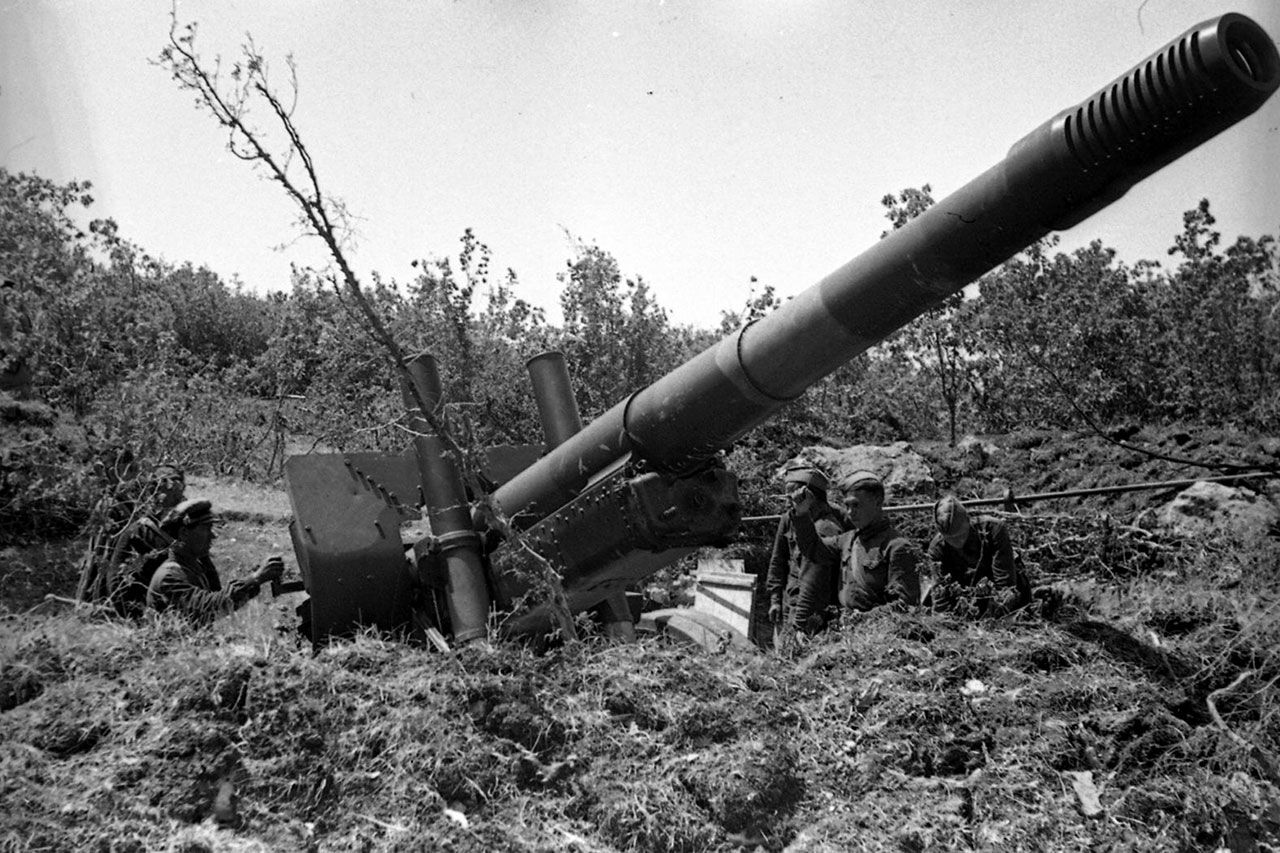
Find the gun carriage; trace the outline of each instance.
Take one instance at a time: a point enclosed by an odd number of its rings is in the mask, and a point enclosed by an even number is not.
[[[526,590],[519,573],[495,569],[512,548],[531,548],[558,568],[570,610],[601,607],[626,622],[621,598],[627,586],[702,546],[724,543],[736,533],[741,516],[736,477],[718,461],[721,451],[803,393],[809,386],[1046,234],[1073,226],[1122,197],[1131,186],[1257,110],[1280,85],[1280,58],[1271,37],[1249,17],[1230,13],[1196,25],[1092,95],[1062,110],[1015,143],[1003,160],[765,317],[736,331],[586,425],[581,423],[563,357],[546,353],[528,363],[546,445],[487,448],[475,484],[465,485],[457,457],[418,412],[416,439],[401,455],[362,453],[295,456],[286,463],[287,486],[294,513],[293,541],[309,600],[303,606],[313,641],[367,624],[394,630],[432,619],[433,602],[442,602],[456,642],[486,638],[491,608],[507,611],[503,629],[517,634],[544,630],[550,623],[546,605],[508,611]],[[443,418],[441,386],[434,358],[420,355],[407,366],[418,399]],[[404,542],[402,524],[425,519],[430,531]],[[415,394],[406,388],[406,406],[415,409]],[[516,537],[499,536],[501,527],[520,532]]]

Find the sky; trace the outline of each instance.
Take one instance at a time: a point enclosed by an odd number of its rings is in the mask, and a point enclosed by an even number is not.
[[[519,294],[558,317],[559,281],[577,239],[610,251],[627,277],[642,276],[675,322],[711,327],[765,284],[793,296],[874,243],[887,226],[880,198],[928,182],[939,200],[998,162],[1018,139],[1060,110],[1085,98],[1194,24],[1227,11],[1243,12],[1280,38],[1280,4],[1272,0],[861,0],[396,0],[178,0],[177,19],[199,24],[196,46],[204,58],[232,60],[249,33],[283,86],[286,54],[296,59],[300,89],[294,117],[325,184],[356,216],[355,270],[406,283],[416,275],[412,261],[456,254],[467,227],[492,248],[494,268],[516,270]],[[88,179],[95,185],[93,215],[114,217],[124,237],[170,262],[203,265],[257,293],[289,288],[291,264],[321,266],[328,262],[317,239],[305,237],[283,192],[227,152],[225,135],[153,61],[168,40],[170,0],[0,0],[0,165],[60,181]],[[1207,196],[1225,238],[1280,232],[1280,94],[1256,114],[1140,184],[1119,202],[1063,235],[1064,249],[1100,239],[1127,261],[1164,260],[1185,212]]]

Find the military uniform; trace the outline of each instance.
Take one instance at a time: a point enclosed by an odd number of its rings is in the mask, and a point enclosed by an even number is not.
[[[811,618],[816,629],[825,625],[828,607],[835,605],[838,587],[834,561],[825,556],[817,559],[807,557],[801,552],[796,539],[795,526],[789,513],[780,519],[768,568],[767,590],[771,605],[779,606],[782,611],[782,624],[799,631],[809,632]],[[813,521],[819,536],[836,537],[843,531],[840,515],[828,505],[823,504]]]
[[[258,594],[261,584],[279,577],[283,567],[279,557],[269,558],[260,570],[248,579],[232,581],[224,588],[208,553],[214,534],[212,528],[215,521],[209,500],[187,500],[172,508],[162,521],[160,529],[174,537],[168,551],[168,557],[154,572],[147,584],[146,603],[148,607],[160,611],[175,610],[202,624],[240,608]]]
[[[151,580],[147,594],[147,606],[161,612],[171,609],[176,609],[196,621],[204,623],[232,612],[257,596],[260,585],[250,580],[232,580],[224,589],[212,561],[206,556],[197,558],[180,542],[175,541],[169,548],[169,557],[156,571]]]
[[[959,548],[947,543],[942,533],[935,534],[928,547],[929,560],[938,568],[938,584],[952,584],[961,589],[974,588],[985,581],[991,585],[998,611],[1006,612],[1024,606],[1031,601],[1031,590],[1028,578],[1018,567],[1007,526],[1003,520],[989,516],[981,516],[970,522],[968,536]]]
[[[899,535],[888,518],[882,518],[858,530],[846,532],[834,537],[819,535],[812,520],[798,515],[795,524],[798,544],[803,553],[816,559],[824,557],[838,561],[840,576],[838,599],[843,609],[857,611],[867,611],[880,606],[897,603],[908,605],[920,604],[920,590],[917,551],[910,541]]]

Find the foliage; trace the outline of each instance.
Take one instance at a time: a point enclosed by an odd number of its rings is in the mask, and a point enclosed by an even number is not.
[[[671,326],[665,309],[658,305],[647,283],[640,277],[624,280],[614,257],[599,247],[574,240],[575,257],[558,277],[562,284],[561,305],[564,317],[563,337],[559,341],[568,361],[577,367],[576,387],[584,416],[595,417],[695,354],[694,339]]]
[[[1184,230],[1169,251],[1183,258],[1172,272],[1148,261],[1131,268],[1115,260],[1115,252],[1096,241],[1070,254],[1050,253],[1057,239],[1040,242],[983,279],[972,317],[975,335],[984,348],[973,365],[972,402],[983,427],[996,431],[1014,424],[1039,425],[1079,423],[1082,416],[1101,424],[1131,421],[1231,423],[1263,431],[1276,428],[1276,382],[1280,267],[1273,237],[1241,238],[1223,253],[1206,200],[1184,215]]]
[[[1131,407],[1146,399],[1139,384],[1150,379],[1134,357],[1133,343],[1142,338],[1141,327],[1148,323],[1139,291],[1128,286],[1129,271],[1114,262],[1114,252],[1096,242],[1069,255],[1048,256],[1057,238],[1035,245],[981,282],[980,335],[988,342],[990,355],[975,368],[982,381],[984,412],[999,422],[1011,424],[1066,424],[1075,419],[1069,403],[1074,400],[1106,422],[1127,416]]]
[[[564,322],[557,327],[521,296],[516,272],[493,273],[491,249],[467,228],[455,256],[425,256],[408,283],[373,275],[362,284],[345,262],[346,211],[322,186],[293,121],[291,103],[271,90],[266,62],[251,41],[223,79],[198,64],[193,29],[177,30],[159,63],[196,94],[228,132],[231,150],[264,171],[294,199],[306,230],[324,240],[334,259],[334,272],[295,269],[290,291],[258,296],[206,269],[157,260],[122,236],[110,218],[78,225],[92,203],[88,182],[57,183],[0,170],[0,200],[7,226],[0,238],[0,324],[5,369],[29,368],[37,395],[81,427],[89,448],[59,460],[78,482],[94,482],[89,457],[126,449],[148,460],[176,459],[194,469],[266,479],[279,475],[285,450],[320,446],[398,451],[407,439],[396,369],[404,353],[430,350],[440,361],[448,423],[473,446],[541,440],[523,363],[546,348],[566,352],[583,417],[591,419],[714,342],[714,332],[674,325],[643,276],[625,276],[608,250],[575,238],[560,283]],[[836,370],[738,444],[760,461],[805,445],[911,440],[1039,426],[1144,422],[1229,423],[1254,430],[1280,429],[1280,265],[1274,236],[1242,237],[1224,248],[1207,200],[1186,214],[1170,249],[1176,268],[1145,261],[1129,267],[1099,241],[1065,255],[1052,239],[1036,244],[984,278],[975,294],[952,296],[885,342]],[[776,289],[755,281],[741,310],[722,310],[719,334],[726,334],[780,306]],[[892,228],[902,227],[934,202],[928,184],[881,199]],[[252,103],[265,107],[285,131],[282,151],[269,151],[247,121]],[[29,494],[7,506],[42,507],[52,495]],[[23,475],[14,481],[51,488],[54,480]]]
[[[783,301],[777,296],[774,286],[767,283],[757,294],[756,286],[759,282],[755,276],[751,276],[749,294],[742,311],[732,311],[722,310],[719,330],[720,336],[727,336],[742,327],[756,321],[781,305]]]
[[[200,632],[166,617],[129,625],[90,611],[54,612],[46,605],[0,630],[0,792],[11,806],[0,813],[0,849],[295,849],[367,849],[727,851],[751,848],[807,850],[999,849],[1259,849],[1280,842],[1274,815],[1280,627],[1274,607],[1274,553],[1200,552],[1154,536],[1167,561],[1114,578],[1087,570],[1079,557],[1117,558],[1079,517],[1034,518],[1040,568],[1050,560],[1066,598],[1057,619],[1012,617],[975,624],[928,612],[869,614],[786,654],[710,653],[650,636],[633,645],[590,640],[538,656],[516,644],[442,654],[366,634],[315,649],[289,641],[290,604],[262,600]],[[1106,815],[1082,814],[1081,785],[1096,792]],[[1238,560],[1245,571],[1229,583],[1220,568]],[[229,532],[238,538],[255,532],[245,522]]]

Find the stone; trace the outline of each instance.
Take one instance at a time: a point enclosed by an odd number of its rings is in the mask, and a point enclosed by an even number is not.
[[[835,448],[816,446],[804,448],[799,458],[817,465],[828,475],[835,490],[843,493],[849,476],[860,470],[870,470],[879,475],[885,483],[888,503],[903,503],[915,499],[928,502],[936,497],[937,487],[928,462],[906,442],[896,442],[889,445],[857,445],[844,448]],[[780,478],[784,469],[797,461],[793,460],[777,472]]]
[[[1160,509],[1158,515],[1161,524],[1173,532],[1192,537],[1228,535],[1245,544],[1259,541],[1280,525],[1280,507],[1267,498],[1249,490],[1211,482],[1197,482],[1180,493],[1171,501]]]

